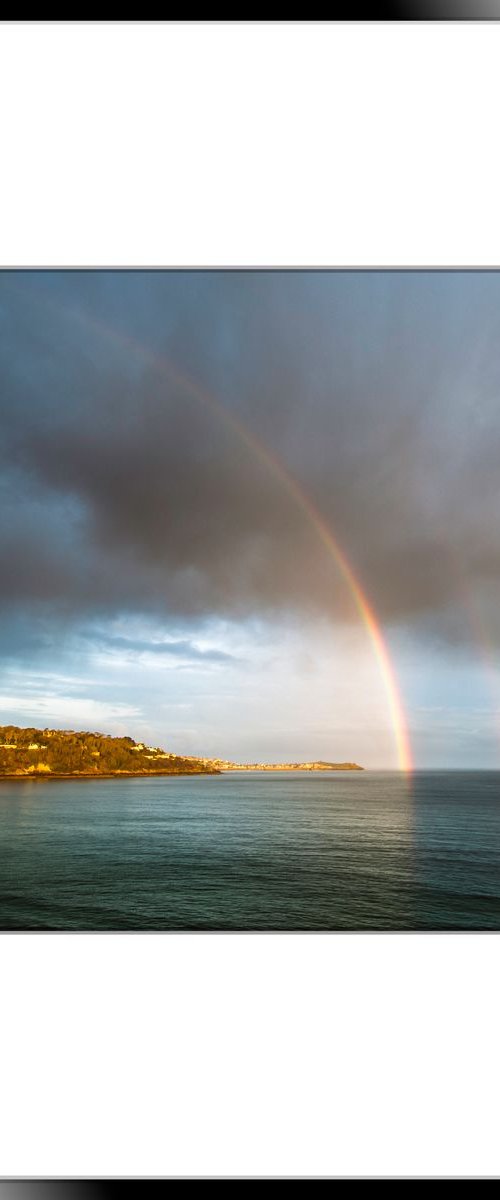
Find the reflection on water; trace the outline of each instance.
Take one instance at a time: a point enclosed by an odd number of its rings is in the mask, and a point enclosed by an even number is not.
[[[500,928],[500,773],[418,772],[410,782],[397,772],[231,775],[201,778],[1,783],[0,790],[0,927],[4,929],[308,930]]]
[[[461,772],[443,771],[416,774],[413,784],[413,809],[414,835],[413,840],[414,884],[417,903],[417,919],[422,908],[426,928],[500,928],[500,772]]]

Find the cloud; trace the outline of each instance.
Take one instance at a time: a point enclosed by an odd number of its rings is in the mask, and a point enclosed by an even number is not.
[[[147,654],[170,657],[196,663],[221,663],[225,664],[240,661],[236,655],[213,647],[207,648],[202,648],[187,639],[167,640],[158,640],[136,639],[102,633],[96,633],[92,632],[87,635],[89,641],[112,652],[120,651],[133,656]]]
[[[109,724],[117,721],[126,722],[140,715],[140,709],[136,706],[124,703],[107,703],[84,697],[47,692],[42,695],[17,693],[0,693],[0,713],[8,714],[6,723],[12,723],[19,719],[23,721],[27,718],[43,721],[45,726],[49,721],[72,723],[74,727],[82,726],[95,728],[99,722]]]
[[[139,612],[163,619],[268,616],[288,612],[347,621],[358,620],[351,596],[315,525],[271,461],[277,458],[337,537],[384,623],[428,624],[448,638],[465,638],[471,603],[488,606],[500,576],[499,497],[500,273],[303,273],[227,272],[5,273],[0,277],[1,447],[0,602],[4,612],[69,622]],[[210,657],[190,642],[146,648],[150,653]]]

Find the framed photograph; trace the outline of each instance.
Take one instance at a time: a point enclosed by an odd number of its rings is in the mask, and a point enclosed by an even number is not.
[[[322,270],[124,270],[2,272],[0,279],[2,358],[2,724],[0,731],[1,928],[5,930],[180,931],[486,930],[500,928],[500,812],[498,802],[496,531],[498,328],[500,273],[494,271]]]

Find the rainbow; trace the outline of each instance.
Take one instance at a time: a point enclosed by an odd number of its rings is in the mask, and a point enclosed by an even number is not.
[[[369,637],[383,684],[396,744],[399,769],[409,775],[413,769],[413,758],[405,713],[395,672],[379,621],[369,600],[354,572],[347,557],[323,516],[297,481],[283,464],[233,413],[189,375],[182,371],[168,359],[154,351],[132,336],[127,335],[79,310],[72,309],[71,315],[103,336],[134,351],[159,374],[178,385],[194,397],[235,433],[281,483],[297,506],[305,515],[338,569],[348,588],[357,611]]]

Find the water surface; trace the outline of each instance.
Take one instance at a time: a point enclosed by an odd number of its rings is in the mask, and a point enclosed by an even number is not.
[[[5,781],[0,784],[0,929],[7,930],[500,930],[500,772],[419,772],[410,786],[398,772],[234,774],[220,776],[86,781]]]

